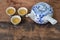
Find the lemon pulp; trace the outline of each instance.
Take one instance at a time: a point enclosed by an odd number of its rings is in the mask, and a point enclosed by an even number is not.
[[[7,10],[8,14],[14,14],[14,10],[13,9],[9,9]]]

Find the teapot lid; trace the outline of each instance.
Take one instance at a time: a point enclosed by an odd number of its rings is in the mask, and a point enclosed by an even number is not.
[[[32,9],[36,15],[45,15],[45,16],[49,14],[52,14],[53,12],[53,11],[52,7],[48,4],[44,2],[39,2],[41,3],[38,3],[32,7]]]

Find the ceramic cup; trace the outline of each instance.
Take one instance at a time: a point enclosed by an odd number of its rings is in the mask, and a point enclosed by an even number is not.
[[[24,7],[22,7],[17,10],[19,11],[17,11],[20,16],[23,16],[27,14],[28,13],[28,9]]]
[[[48,4],[44,2],[39,2],[41,3],[38,3],[32,7],[31,13],[27,14],[26,17],[30,17],[33,21],[39,24],[47,24],[45,23],[49,22],[53,25],[57,23],[57,19],[56,21],[53,17],[52,19],[53,13],[53,8]]]
[[[21,21],[21,17],[17,15],[13,16],[12,15],[11,22],[12,24],[16,25],[20,23]]]
[[[15,14],[16,10],[14,7],[8,7],[6,10],[6,14],[10,16]]]

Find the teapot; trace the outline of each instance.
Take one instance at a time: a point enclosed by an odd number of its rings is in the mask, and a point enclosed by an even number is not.
[[[47,24],[45,23],[49,22],[53,25],[57,23],[57,19],[56,21],[53,17],[52,19],[53,15],[53,8],[48,4],[44,2],[40,2],[38,3],[32,7],[31,12],[25,16],[31,18],[33,21],[39,24]]]

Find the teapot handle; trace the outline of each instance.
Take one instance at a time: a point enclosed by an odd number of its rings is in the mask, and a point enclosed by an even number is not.
[[[45,16],[44,19],[45,20],[49,21],[52,25],[56,24],[57,22],[58,21],[53,18],[49,16]]]

